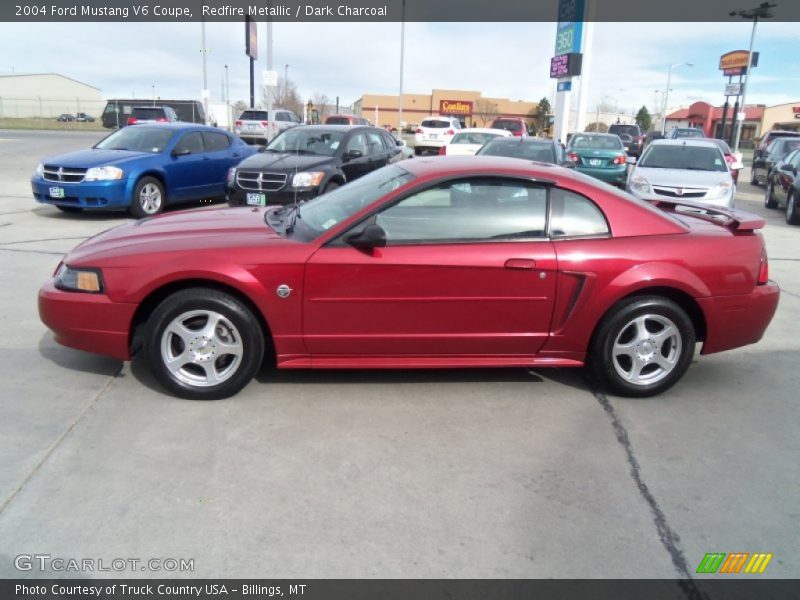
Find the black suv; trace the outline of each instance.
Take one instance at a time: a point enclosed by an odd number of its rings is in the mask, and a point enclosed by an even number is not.
[[[614,134],[620,137],[628,155],[637,157],[641,156],[644,145],[645,137],[638,125],[616,124],[612,124],[608,130],[608,134]]]
[[[228,173],[227,200],[231,206],[285,204],[308,200],[320,194],[331,190],[381,167],[401,160],[403,156],[400,143],[385,130],[366,126],[321,126],[299,126],[284,131],[258,153],[245,159]]]

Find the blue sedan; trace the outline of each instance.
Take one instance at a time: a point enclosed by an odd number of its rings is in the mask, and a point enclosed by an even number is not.
[[[224,197],[228,169],[257,151],[233,135],[218,129],[195,124],[173,123],[126,127],[108,136],[90,149],[48,158],[39,164],[31,180],[33,195],[38,202],[53,205],[66,212],[94,209],[120,208],[129,210],[134,217],[140,218],[157,214],[168,204]]]

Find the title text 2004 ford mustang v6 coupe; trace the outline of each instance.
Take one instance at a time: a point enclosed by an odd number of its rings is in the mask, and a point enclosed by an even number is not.
[[[706,355],[759,341],[777,308],[779,287],[769,280],[760,218],[736,210],[686,207],[676,200],[660,203],[662,210],[573,171],[550,165],[496,157],[437,157],[388,166],[298,207],[232,208],[190,211],[151,218],[102,233],[71,251],[39,293],[40,315],[62,344],[125,360],[141,350],[159,381],[176,395],[197,399],[229,397],[248,383],[268,354],[280,368],[418,368],[587,366],[603,388],[629,396],[650,396],[671,387],[686,372],[699,340]]]

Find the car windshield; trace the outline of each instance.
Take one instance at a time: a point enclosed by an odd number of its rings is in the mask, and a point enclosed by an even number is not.
[[[725,161],[718,147],[689,145],[685,144],[676,145],[651,145],[639,163],[638,167],[649,168],[712,171],[718,171],[723,172],[727,170]]]
[[[769,153],[779,156],[784,156],[800,146],[800,139],[784,138],[779,138],[773,143]]]
[[[138,108],[139,107],[133,109],[133,116],[139,120],[155,120],[158,118],[163,118],[166,111],[160,107],[154,107]]]
[[[265,151],[311,154],[326,156],[334,156],[340,145],[345,134],[344,132],[301,128],[293,128],[285,131],[277,137],[266,147]]]
[[[299,207],[298,211],[297,226],[309,229],[313,238],[350,217],[377,199],[401,187],[414,179],[412,174],[397,166],[393,165],[384,167],[332,191],[324,194]]]
[[[134,126],[119,130],[98,143],[95,147],[99,149],[124,150],[152,153],[160,153],[165,149],[174,134],[174,130],[161,127],[152,127]]]
[[[556,162],[554,151],[553,144],[548,142],[526,141],[521,141],[525,138],[516,138],[512,139],[500,138],[487,143],[477,154],[491,156],[500,156],[523,159],[542,162],[552,163]]]
[[[268,120],[267,111],[247,110],[241,113],[239,120],[245,120],[266,121]]]
[[[494,128],[503,129],[514,132],[522,130],[522,125],[519,120],[509,119],[498,119],[494,121],[493,126]]]
[[[620,135],[626,134],[634,137],[639,135],[639,130],[637,126],[633,125],[612,125],[609,129],[609,133]]]
[[[328,117],[325,122],[326,124],[331,125],[349,125],[350,121],[348,117]]]
[[[575,135],[570,142],[570,147],[573,149],[611,150],[622,150],[623,148],[621,141],[616,135],[593,136],[579,135]]]
[[[441,129],[447,128],[451,126],[450,122],[446,120],[430,119],[422,120],[421,127]]]
[[[704,137],[704,133],[699,129],[678,129],[674,131],[673,138],[684,138],[695,137],[700,138]]]
[[[497,138],[500,134],[481,132],[468,132],[457,133],[452,139],[451,144],[465,144],[482,145],[492,139]]]

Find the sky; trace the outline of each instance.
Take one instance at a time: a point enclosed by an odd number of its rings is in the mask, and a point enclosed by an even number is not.
[[[154,86],[158,97],[199,99],[203,85],[201,23],[0,23],[0,74],[56,72],[101,88],[103,97],[150,97]],[[656,102],[656,90],[664,92],[669,64],[689,62],[695,66],[673,68],[669,107],[685,106],[701,99],[721,106],[726,79],[718,69],[719,56],[731,50],[748,48],[752,23],[595,23],[588,107],[591,111],[600,101],[628,113],[645,105],[652,111]],[[432,88],[481,91],[484,96],[536,101],[554,94],[554,81],[549,79],[549,63],[555,44],[555,23],[406,23],[404,92],[428,94]],[[399,87],[400,23],[274,23],[274,69],[283,75],[285,66],[304,99],[323,93],[347,107],[365,93],[397,94]],[[776,104],[800,101],[800,41],[795,24],[762,22],[758,27],[755,49],[761,53],[748,90],[748,103]],[[207,70],[211,101],[221,101],[224,65],[228,64],[231,100],[247,100],[249,64],[244,52],[244,25],[240,23],[206,23]],[[255,65],[257,89],[266,66],[266,24],[259,22],[259,59]]]

